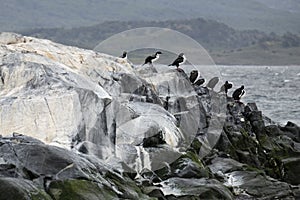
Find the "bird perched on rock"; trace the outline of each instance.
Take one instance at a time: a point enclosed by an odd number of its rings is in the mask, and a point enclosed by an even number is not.
[[[221,91],[223,92],[224,91],[227,97],[228,90],[232,88],[233,86],[234,85],[230,82],[226,81],[224,85],[221,87]]]
[[[197,70],[193,70],[190,74],[190,75],[189,79],[192,84],[198,86],[202,85],[205,81],[205,79],[201,78],[200,74]]]
[[[181,65],[185,63],[186,59],[185,55],[183,54],[185,53],[180,53],[177,58],[173,61],[174,62],[168,65],[169,66],[176,66],[177,68]]]
[[[217,84],[219,82],[219,78],[217,77],[212,77],[214,78],[210,79],[206,86],[207,87],[213,89],[214,89],[214,88]]]
[[[159,52],[161,51],[157,51],[156,53],[147,57],[146,58],[144,64],[142,66],[146,64],[152,65],[154,61],[155,62],[158,58],[159,60],[159,55],[163,53]]]
[[[194,81],[193,85],[199,86],[203,84],[205,81],[205,79],[204,78],[199,78],[195,83]]]
[[[127,59],[127,52],[125,50],[122,55],[121,54],[120,58]]]
[[[245,94],[244,85],[242,85],[242,86],[234,91],[232,95],[233,99],[239,101],[244,94]]]
[[[196,70],[192,70],[194,71],[191,71],[189,79],[191,83],[194,83],[198,77],[198,71]]]

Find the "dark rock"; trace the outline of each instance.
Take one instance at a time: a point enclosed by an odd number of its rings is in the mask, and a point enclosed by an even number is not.
[[[118,197],[112,189],[110,189],[99,183],[96,183],[84,180],[67,180],[63,181],[52,181],[49,186],[49,193],[53,199],[58,200],[89,200],[110,199],[114,199],[118,198]]]
[[[33,183],[27,180],[17,178],[1,177],[0,178],[0,200],[23,200],[36,199],[51,200],[52,198],[44,191],[40,189],[33,185]]]
[[[148,169],[143,169],[140,173],[140,175],[144,178],[142,179],[146,180],[149,184],[150,185],[154,183],[157,183],[161,181],[161,178],[154,172]]]
[[[242,113],[246,120],[250,121],[252,127],[252,131],[259,137],[263,136],[265,133],[265,124],[263,118],[262,112],[260,110],[259,112],[255,103],[249,103],[244,109],[244,110]]]
[[[272,137],[277,136],[284,135],[285,133],[276,125],[270,125],[265,127],[266,133],[267,135]]]
[[[233,196],[231,192],[223,185],[218,181],[213,179],[207,179],[205,178],[197,179],[175,178],[171,178],[161,183],[162,187],[161,189],[166,196],[167,194],[167,199],[174,199],[174,197],[176,197],[175,199],[194,199],[192,198],[199,199],[233,199]]]
[[[108,182],[112,184],[114,186],[109,186],[119,195],[117,196],[121,199],[149,199],[149,196],[143,193],[142,191],[135,182],[131,179],[125,176],[122,176],[116,173],[107,172],[104,176],[105,179],[109,181]]]
[[[11,164],[0,164],[0,175],[6,177],[18,177],[17,169],[15,165]]]
[[[300,183],[300,151],[298,157],[292,157],[283,159],[282,161],[284,169],[284,178],[283,176],[284,181],[285,181],[294,185],[299,185]]]
[[[289,135],[295,140],[295,141],[300,142],[300,127],[299,127],[295,124],[289,121],[288,121],[286,125],[284,127],[280,127],[280,128],[282,131],[290,133]]]
[[[282,182],[272,179],[269,178],[263,175],[261,175],[254,171],[235,171],[226,175],[229,176],[228,183],[233,186],[235,195],[239,197],[239,194],[244,192],[249,195],[255,198],[256,199],[269,199],[280,198],[278,199],[284,198],[291,197],[293,196],[292,191],[287,183]]]
[[[157,134],[150,137],[144,138],[143,141],[143,147],[147,148],[150,147],[158,147],[156,146],[164,144],[166,143],[164,139],[163,132],[161,131],[160,130]]]
[[[183,155],[173,163],[171,165],[171,169],[172,173],[168,175],[172,177],[191,178],[198,178],[209,177],[210,171],[209,173],[209,169],[205,168],[205,167],[202,162],[197,156],[196,154],[191,152],[188,152],[184,155]]]
[[[242,170],[246,165],[242,163],[238,162],[235,160],[228,158],[220,158],[218,157],[212,160],[210,165],[208,165],[208,166],[212,172],[216,174],[220,172],[224,174],[227,173],[234,171]]]
[[[124,175],[123,177],[103,166],[101,161],[95,157],[92,161],[87,155],[79,154],[57,147],[46,145],[40,142],[24,140],[17,141],[19,135],[15,137],[7,137],[1,139],[2,144],[0,147],[0,151],[2,155],[1,160],[0,171],[2,176],[7,176],[0,178],[0,185],[1,199],[36,199],[51,199],[50,196],[54,199],[110,199],[117,198],[146,199],[150,197],[143,194],[134,181]]]
[[[147,188],[148,191],[145,191],[145,188],[144,190],[145,192],[148,196],[156,198],[160,200],[167,200],[167,199],[161,190],[157,187],[152,187],[154,188]]]

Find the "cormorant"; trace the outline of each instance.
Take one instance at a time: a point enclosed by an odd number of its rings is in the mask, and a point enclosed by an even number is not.
[[[174,62],[168,65],[169,66],[176,66],[177,68],[181,65],[185,63],[186,59],[185,55],[183,54],[185,53],[180,53],[177,58],[173,61]]]
[[[244,94],[245,94],[244,85],[242,85],[242,86],[234,91],[232,95],[233,99],[239,101]]]
[[[144,64],[142,66],[146,64],[152,65],[152,63],[156,61],[159,57],[160,54],[163,54],[159,51],[157,51],[154,55],[148,56],[145,60]]]

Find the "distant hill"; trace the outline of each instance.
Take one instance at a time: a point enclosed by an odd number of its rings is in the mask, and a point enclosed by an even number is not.
[[[37,29],[33,29],[21,32],[22,34],[42,38],[46,38],[60,43],[92,49],[100,42],[109,37],[117,33],[130,29],[142,27],[160,27],[173,29],[183,33],[193,38],[206,48],[212,50],[232,49],[246,47],[254,45],[263,45],[267,41],[279,43],[284,47],[298,46],[300,42],[300,38],[296,35],[291,33],[287,33],[282,36],[273,33],[269,34],[256,30],[236,30],[222,23],[216,21],[197,18],[198,19],[182,20],[152,21],[108,21],[94,26],[74,28],[69,29],[61,28],[43,29],[45,28]]]
[[[201,17],[207,19],[217,20],[239,30],[251,29],[255,29],[267,32],[283,33],[287,31],[298,33],[300,32],[300,12],[290,12],[299,8],[298,0],[291,0],[285,1],[275,0],[249,0],[245,1],[237,0],[190,0],[186,1],[178,0],[125,0],[66,0],[62,1],[58,0],[45,1],[35,0],[28,0],[24,1],[16,0],[2,0],[0,8],[0,31],[18,31],[31,28],[47,28],[60,27],[65,28],[87,26],[100,23],[108,20],[125,21],[140,20],[147,21],[160,20],[176,20],[189,19]],[[271,2],[277,1],[276,5]]]
[[[92,26],[67,29],[63,28],[41,29],[33,29],[21,32],[23,34],[41,38],[45,38],[68,45],[76,46],[89,49],[93,49],[98,43],[117,33],[130,29],[141,27],[161,27],[173,29],[183,33],[191,37],[197,41],[208,50],[209,50],[216,62],[220,64],[300,64],[299,55],[300,57],[300,39],[299,35],[287,32],[283,35],[272,33],[268,34],[257,30],[236,30],[222,23],[215,21],[198,18],[196,19],[184,20],[150,21],[112,21],[104,22],[100,24]]]

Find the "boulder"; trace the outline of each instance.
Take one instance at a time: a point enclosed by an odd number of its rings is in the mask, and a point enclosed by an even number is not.
[[[44,191],[44,190],[37,187],[31,182],[27,180],[23,179],[7,177],[0,177],[0,199],[3,200],[13,199],[24,200],[39,199],[48,200],[52,200],[51,196]]]

